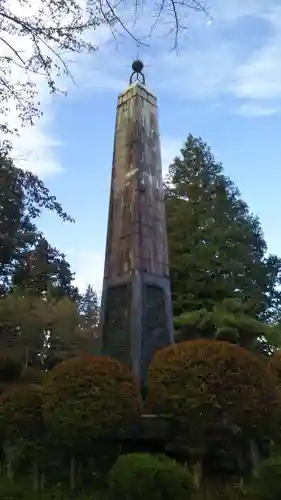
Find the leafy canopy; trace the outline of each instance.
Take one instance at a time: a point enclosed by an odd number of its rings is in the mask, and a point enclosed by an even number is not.
[[[226,342],[211,340],[196,340],[176,344],[158,352],[154,358],[149,371],[149,388],[148,401],[151,411],[167,416],[171,422],[175,435],[186,448],[202,457],[207,453],[214,439],[230,432],[232,440],[248,443],[252,440],[258,442],[266,437],[274,438],[277,434],[277,426],[279,411],[278,394],[274,377],[267,369],[265,361],[255,356],[246,349]]]
[[[48,373],[45,383],[44,412],[47,424],[55,440],[77,451],[86,446],[93,440],[112,435],[124,434],[141,411],[141,399],[136,386],[127,368],[115,360],[107,357],[88,356],[68,359],[58,365]]]
[[[181,156],[175,158],[174,162],[170,165],[166,188],[168,236],[172,293],[175,316],[203,309],[210,312],[225,299],[237,299],[247,306],[247,314],[255,317],[272,318],[274,312],[280,303],[280,292],[276,287],[280,281],[281,259],[273,255],[266,256],[267,248],[258,218],[251,214],[247,205],[241,198],[238,189],[230,179],[224,174],[222,165],[216,161],[209,148],[203,140],[189,135],[181,151]]]
[[[179,500],[189,499],[194,489],[192,477],[186,468],[165,456],[157,456],[147,453],[131,453],[133,454],[120,455],[110,472],[108,478],[110,500],[117,500],[124,497],[128,500],[140,500],[144,498],[149,498],[152,500],[157,500],[160,498],[164,500],[171,500],[175,498]]]

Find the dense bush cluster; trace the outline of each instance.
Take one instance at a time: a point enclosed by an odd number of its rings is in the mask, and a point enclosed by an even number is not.
[[[18,460],[25,460],[24,468],[28,467],[28,460],[31,467],[35,488],[40,489],[40,478],[50,474],[50,467],[54,472],[55,480],[61,480],[57,472],[68,467],[71,489],[75,489],[81,469],[80,464],[93,454],[92,450],[104,451],[99,442],[110,438],[114,439],[130,432],[130,428],[134,426],[142,408],[142,402],[138,389],[127,368],[123,366],[115,360],[104,357],[84,357],[80,358],[71,358],[58,365],[47,374],[40,374],[33,369],[28,369],[20,375],[17,385],[10,386],[2,395],[0,401],[0,429],[2,440],[2,469],[6,469],[9,477],[13,476]],[[41,380],[41,385],[30,383],[34,379]],[[111,451],[111,461],[114,456]]]
[[[21,372],[20,381],[21,383],[42,385],[44,381],[45,377],[45,373],[41,370],[37,368],[31,366],[26,368]]]
[[[188,422],[194,422],[198,428],[198,432],[204,435],[215,422],[225,422],[225,424],[238,426],[249,439],[259,439],[262,435],[273,436],[276,430],[278,397],[273,378],[261,360],[243,348],[226,342],[201,340],[196,340],[182,343],[169,347],[157,353],[150,368],[149,377],[149,403],[154,410],[160,413],[166,413],[179,420],[183,426],[188,427]]]
[[[152,455],[148,453],[137,453],[120,456],[109,474],[109,496],[110,500],[119,500],[124,497],[127,500],[142,500],[145,498],[152,500],[175,500],[189,500],[194,489],[192,477],[186,469],[177,463],[163,456]]]
[[[262,500],[279,500],[281,497],[281,456],[274,456],[264,461],[260,469],[257,477],[252,480],[251,485],[251,490],[253,495]]]
[[[43,391],[42,387],[34,384],[30,385],[14,387],[10,390],[2,394],[0,401],[0,425],[4,435],[10,440],[23,438],[32,441],[39,439],[43,433],[44,425],[42,411]]]
[[[85,435],[88,440],[98,439],[119,431],[124,433],[141,411],[141,399],[136,386],[127,368],[123,366],[114,359],[103,357],[90,357],[86,358],[75,358],[67,360],[56,366],[47,376],[44,387],[45,394],[44,401],[44,415],[49,428],[52,434],[63,443],[71,443],[78,448]]]
[[[268,366],[272,373],[273,373],[277,380],[278,386],[281,387],[281,351],[277,351],[271,356],[269,362],[268,361]]]
[[[20,375],[21,371],[21,365],[17,360],[5,353],[0,353],[0,384],[8,383],[13,381],[17,379]]]
[[[127,368],[112,358],[91,356],[70,358],[57,365],[46,374],[31,367],[17,373],[9,367],[9,360],[3,356],[3,380],[11,378],[0,398],[0,434],[2,446],[1,465],[4,475],[11,479],[21,470],[30,478],[22,489],[14,482],[0,481],[0,498],[19,499],[68,498],[68,491],[80,491],[86,484],[92,489],[101,473],[105,476],[100,485],[104,489],[108,470],[108,488],[101,494],[110,500],[151,498],[157,500],[183,499],[228,500],[276,500],[280,498],[281,470],[279,458],[265,461],[259,471],[258,463],[263,457],[262,451],[266,437],[278,446],[280,414],[278,374],[280,357],[277,353],[268,362],[243,348],[227,342],[212,340],[194,340],[173,345],[158,352],[150,366],[146,411],[160,418],[148,420],[150,440],[158,434],[159,419],[163,420],[162,455],[148,453],[144,446],[141,453],[124,453],[123,443],[134,436],[137,451],[139,437],[134,432],[144,432],[146,419],[138,419],[143,411],[143,404],[138,387]],[[250,456],[253,450],[259,455],[257,464],[252,461],[246,473],[256,470],[257,476],[241,488],[237,483],[232,484],[232,475],[243,476],[247,465],[246,455]],[[205,464],[218,463],[219,479],[228,477],[216,488],[206,487],[206,480],[210,480]],[[240,463],[240,468],[227,469],[226,464],[230,457]],[[98,494],[93,488],[93,495],[85,492],[85,499],[94,500]],[[167,458],[166,453],[172,453],[174,458]]]

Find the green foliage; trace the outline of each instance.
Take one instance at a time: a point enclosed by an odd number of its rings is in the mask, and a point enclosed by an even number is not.
[[[194,454],[202,458],[207,453],[212,441],[223,436],[224,432],[232,433],[232,442],[247,443],[251,440],[258,441],[266,436],[275,437],[279,412],[278,407],[278,396],[275,386],[275,380],[267,370],[264,362],[243,348],[226,342],[210,340],[197,340],[180,343],[169,347],[157,353],[151,365],[149,372],[149,384],[148,403],[152,411],[165,415],[170,419],[176,437]]]
[[[18,360],[2,352],[0,355],[0,384],[17,380],[19,378],[21,371],[21,365],[18,361]]]
[[[31,367],[26,367],[22,372],[20,378],[20,382],[29,384],[33,384],[42,385],[44,381],[45,375],[45,373],[41,370],[37,368],[30,366]]]
[[[179,317],[175,318],[175,325],[177,330],[176,341],[192,340],[203,338],[211,338],[219,340],[225,340],[230,342],[239,344],[244,347],[262,350],[260,338],[266,338],[270,343],[270,327],[263,322],[251,316],[248,311],[248,305],[237,299],[232,299],[226,298],[213,306],[212,310],[203,309],[182,313]]]
[[[69,500],[74,498],[59,487],[55,488],[49,488],[45,490],[40,492],[34,491],[29,483],[25,481],[11,481],[1,478],[0,483],[0,496],[1,500]],[[106,496],[103,492],[95,491],[88,495],[80,493],[79,496],[75,495],[75,498],[81,500],[106,500]]]
[[[35,385],[21,385],[3,393],[0,400],[0,425],[5,437],[10,440],[19,439],[19,440],[24,439],[34,442],[39,441],[43,434],[44,426],[42,411],[42,399],[43,391],[42,387]]]
[[[264,461],[261,466],[258,476],[253,479],[251,486],[251,490],[256,494],[257,500],[279,500],[281,497],[281,456],[274,456]]]
[[[69,356],[79,352],[79,338],[78,324],[79,320],[78,313],[75,303],[67,296],[57,299],[49,296],[44,298],[39,294],[23,294],[15,291],[0,299],[0,316],[5,327],[9,332],[13,331],[16,333],[6,340],[11,351],[16,352],[23,366],[27,366],[31,364],[37,366],[41,364],[43,358],[45,365],[55,364],[53,360],[55,358],[59,361]],[[46,343],[46,331],[48,331],[48,340]]]
[[[93,439],[97,439],[113,434],[124,434],[133,423],[141,410],[141,400],[136,386],[128,370],[114,359],[103,357],[82,357],[67,360],[61,363],[48,373],[45,384],[44,411],[47,424],[56,441],[78,451],[83,448]]]
[[[88,335],[84,335],[78,301],[78,291],[73,285],[73,274],[63,254],[49,244],[35,224],[43,209],[54,211],[64,222],[73,220],[64,212],[62,207],[38,178],[29,172],[16,168],[9,156],[10,150],[0,150],[0,231],[3,236],[0,243],[0,348],[6,352],[11,352],[20,362],[22,366],[36,366],[44,364],[48,369],[64,359],[82,352],[90,352],[90,346],[94,344],[91,326],[91,313],[89,306],[95,306],[95,326],[97,322],[98,304],[93,302],[98,298],[93,290],[87,292],[88,310],[84,302],[84,312],[87,318]]]
[[[80,298],[78,306],[79,306],[79,327],[81,334],[81,338],[84,339],[84,343],[88,348],[88,352],[95,355],[99,353],[100,349],[99,336],[99,329],[100,307],[98,296],[97,294],[89,284],[86,291]]]
[[[268,365],[277,378],[278,383],[280,388],[281,388],[281,350],[277,350],[272,356],[271,354]]]
[[[52,308],[52,316],[49,322],[49,333],[48,342],[45,346],[44,353],[44,366],[48,369],[50,369],[60,362],[69,357],[83,353],[84,345],[79,326],[79,313],[76,303],[66,296],[58,300],[52,301],[50,304]]]
[[[195,493],[192,497],[192,500],[253,500],[259,500],[252,495],[249,491],[243,489],[238,485],[228,484],[219,486],[208,483],[208,484],[204,485],[199,489]]]
[[[26,484],[19,483],[1,479],[0,484],[0,494],[1,500],[39,500],[38,493],[33,492]]]
[[[28,264],[30,264],[31,270],[34,269],[34,261],[38,255],[38,251],[42,246],[46,247],[46,241],[38,230],[34,222],[38,217],[43,209],[49,210],[55,213],[64,220],[72,220],[65,212],[54,196],[52,196],[41,180],[29,171],[24,171],[15,167],[10,157],[10,148],[1,148],[0,151],[0,230],[2,235],[0,249],[0,271],[1,281],[7,289],[9,284],[12,280],[7,280],[17,274],[20,282],[20,275],[25,275],[28,270]],[[60,254],[54,249],[52,249],[53,254],[59,260]],[[51,246],[47,250],[51,252]]]
[[[232,181],[224,175],[222,165],[216,161],[207,145],[200,138],[189,136],[181,151],[181,156],[176,158],[169,168],[168,182],[166,187],[168,240],[169,247],[172,296],[175,316],[199,310],[213,311],[215,306],[227,298],[239,299],[247,306],[249,315],[253,317],[261,315],[266,318],[271,317],[280,302],[280,293],[277,289],[280,279],[281,259],[272,255],[266,256],[267,249],[259,220],[251,214],[247,205],[241,198],[238,190]]]
[[[81,328],[93,332],[95,327],[97,327],[99,323],[99,316],[100,310],[98,297],[96,291],[89,284],[85,292],[81,297],[79,304],[79,309],[81,325]]]
[[[73,302],[77,295],[77,290],[72,284],[73,276],[68,263],[60,252],[49,244],[37,227],[36,220],[44,209],[54,212],[64,221],[72,221],[56,199],[36,176],[29,172],[16,168],[10,157],[10,148],[0,147],[0,231],[1,235],[0,252],[0,349],[10,350],[24,365],[38,363],[39,355],[42,355],[42,346],[46,345],[45,332],[50,330],[50,317],[53,313],[54,300],[58,301],[66,296]]]
[[[65,259],[63,255],[59,253],[57,249],[51,246],[45,238],[41,236],[36,242],[35,246],[26,251],[23,256],[20,264],[15,271],[13,278],[13,284],[22,291],[30,293],[33,295],[42,296],[50,295],[58,299],[66,295],[71,298],[75,298],[77,294],[77,290],[72,286],[73,274],[70,269],[69,263]]]
[[[120,500],[120,498],[126,498],[126,500],[142,500],[145,498],[152,500],[189,500],[194,489],[192,477],[186,468],[165,457],[161,457],[145,453],[137,453],[120,456],[110,472],[108,481],[109,485],[109,496],[111,500]]]

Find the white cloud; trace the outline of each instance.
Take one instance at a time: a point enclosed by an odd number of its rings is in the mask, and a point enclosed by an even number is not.
[[[237,69],[234,81],[230,88],[234,95],[237,97],[252,99],[277,99],[281,98],[281,29],[280,32],[260,51],[246,64],[241,65]]]
[[[52,128],[54,117],[52,111],[53,100],[52,100],[46,80],[41,76],[34,74],[30,76],[31,81],[36,84],[36,89],[38,93],[38,101],[40,101],[40,108],[44,116],[36,120],[34,126],[26,126],[22,129],[22,123],[18,115],[16,107],[16,103],[12,100],[8,102],[9,112],[7,118],[8,124],[11,129],[15,128],[19,130],[19,136],[8,136],[0,133],[0,139],[11,139],[13,146],[12,155],[17,166],[30,170],[35,173],[44,178],[48,176],[56,174],[62,171],[62,167],[59,161],[57,153],[57,149],[60,143],[54,136],[52,132]],[[26,37],[18,37],[5,34],[5,39],[14,49],[19,51],[22,57],[26,59],[32,54],[32,42]],[[95,32],[93,29],[89,35],[93,44],[106,43],[110,37],[110,31],[106,26],[101,26]],[[26,81],[26,73],[15,64],[11,66],[11,73],[9,77],[11,82]],[[86,60],[90,64],[90,56],[85,56],[79,55],[70,63],[70,69],[73,70],[74,78],[79,71],[78,57],[80,57],[80,63],[85,65]],[[62,77],[58,79],[59,87],[65,91],[71,93],[75,88],[70,78]],[[24,2],[24,10],[29,9],[28,15],[35,14],[42,5],[40,1],[29,4]],[[5,43],[0,42],[0,55],[4,55],[8,56],[13,54]],[[11,0],[14,5],[13,9],[19,14],[20,5],[18,0]]]
[[[239,107],[234,110],[235,114],[252,117],[263,116],[270,116],[274,115],[278,113],[278,109],[275,107],[270,107],[263,105],[255,103],[246,103],[248,104],[243,104]]]
[[[20,135],[13,138],[13,146],[12,155],[16,165],[21,168],[30,170],[41,178],[45,178],[61,172],[62,171],[62,167],[57,157],[56,150],[62,144],[53,138],[47,131],[48,120],[44,116],[35,126],[23,128],[20,132]]]
[[[149,52],[145,53],[147,62],[152,66],[146,71],[152,75],[149,80],[157,92],[157,84],[164,90],[190,100],[199,99],[216,100],[226,95],[235,99],[234,112],[247,116],[265,116],[281,111],[281,9],[276,7],[275,2],[271,0],[214,0],[212,12],[214,19],[209,27],[203,15],[197,26],[196,41],[193,35],[191,26],[189,38],[177,57],[176,53],[168,54],[167,45],[158,44],[156,56]],[[109,48],[107,44],[111,37],[109,30],[104,27],[91,34],[93,42],[101,46],[101,50],[91,56],[79,56],[72,66],[74,76],[78,84],[78,89],[74,88],[70,80],[64,79],[61,84],[70,93],[68,100],[84,89],[103,90],[112,89],[117,93],[127,84],[123,77],[130,71],[125,68],[130,62],[121,44],[118,53],[113,45]],[[46,84],[42,79],[37,78],[38,90],[44,116],[33,127],[23,129],[19,138],[14,138],[14,156],[18,165],[29,169],[43,177],[59,173],[62,169],[58,159],[57,150],[60,145],[52,132],[53,116],[51,109],[51,101]],[[224,38],[229,23],[239,20],[242,16],[259,16],[271,23],[272,32],[262,48],[254,51],[242,60],[239,39],[231,42]],[[103,277],[104,251],[81,251],[77,249],[69,253],[69,259],[76,274],[76,283],[82,291],[90,282],[97,291],[101,291]],[[165,176],[168,166],[182,146],[182,141],[176,138],[162,136],[161,140],[163,172]],[[16,126],[20,125],[14,110],[10,115],[10,123]],[[19,73],[15,66],[13,78],[18,79]],[[21,48],[25,41],[21,39]],[[27,44],[25,50],[30,50]]]
[[[233,70],[236,66],[238,61],[232,44],[225,42],[223,46],[218,49],[217,43],[210,39],[203,48],[192,48],[182,52],[179,57],[175,53],[163,54],[160,64],[164,69],[161,73],[161,87],[166,91],[171,93],[180,95],[185,98],[192,99],[213,99],[219,97],[224,91],[231,80],[233,74]],[[155,72],[159,69],[156,65]]]
[[[223,0],[215,0],[212,11],[213,19],[209,26],[201,22],[199,31],[193,33],[191,28],[190,41],[179,54],[162,52],[155,57],[153,71],[156,82],[160,80],[160,87],[164,90],[190,100],[208,100],[217,101],[224,97],[231,98],[236,102],[234,111],[242,114],[265,115],[281,112],[281,7],[273,0],[256,0],[246,1],[234,0],[227,2]],[[247,41],[240,42],[239,35],[238,22],[245,16],[249,16],[254,19],[266,22],[267,36],[260,38],[261,47],[251,47],[251,32]],[[232,30],[231,40],[228,36],[228,26]],[[235,35],[235,26],[237,30],[237,39]],[[254,31],[260,28],[253,26]]]
[[[147,79],[157,91],[157,87],[166,93],[174,94],[190,100],[208,100],[217,101],[224,96],[234,98],[237,102],[237,109],[242,108],[242,111],[255,105],[255,115],[258,116],[258,110],[264,115],[265,106],[260,100],[281,99],[281,7],[276,6],[275,0],[231,0],[227,3],[223,0],[214,0],[211,11],[214,20],[210,23],[203,15],[189,20],[190,26],[188,41],[180,46],[179,55],[174,52],[170,53],[167,49],[166,40],[153,39],[154,50],[150,51],[143,50],[145,61],[148,65],[146,71]],[[92,66],[86,63],[85,66],[80,65],[80,86],[95,89],[111,89],[118,92],[127,84],[124,78],[124,69],[129,62],[121,44],[117,52],[114,46],[109,46],[96,54]],[[232,30],[238,20],[247,16],[268,22],[271,33],[265,40],[261,49],[250,49],[246,41],[244,47],[233,34],[231,41],[227,36],[229,26]],[[271,102],[267,109],[279,112],[280,106],[276,106]]]
[[[168,55],[166,43],[155,58],[149,53],[147,58],[152,62],[151,81],[159,82],[163,90],[176,92],[184,98],[195,99],[218,99],[223,95],[229,95],[238,100],[235,112],[246,115],[268,115],[279,111],[281,107],[271,102],[267,105],[259,100],[276,99],[281,101],[281,7],[273,0],[216,0],[212,3],[211,12],[213,20],[209,29],[204,15],[195,17],[200,26],[200,31],[195,34],[199,40],[199,45],[194,41],[191,27],[190,41],[180,51],[179,57],[174,53]],[[128,61],[121,43],[117,52],[114,45],[109,48],[107,44],[111,37],[110,30],[104,26],[91,33],[91,40],[101,46],[101,50],[90,56],[79,56],[71,66],[79,88],[74,88],[70,80],[65,79],[61,82],[64,88],[70,91],[70,97],[88,88],[99,90],[112,89],[118,93],[126,84],[124,77],[124,68]],[[45,80],[35,77],[42,109],[46,118],[38,120],[34,126],[23,129],[19,138],[14,138],[14,156],[16,163],[44,177],[58,173],[62,170],[57,154],[58,142],[52,133],[52,117],[50,111],[52,103]],[[223,38],[219,31],[222,26],[226,27],[243,16],[258,16],[272,24],[272,35],[261,50],[255,52],[242,62],[238,49],[240,43],[231,43]],[[20,49],[27,52],[31,50],[29,43],[25,38],[20,38]],[[19,126],[16,113],[12,112],[9,117],[9,122]],[[167,148],[162,140],[164,169],[170,160],[165,160]],[[20,76],[20,69],[14,66],[12,76],[16,81]],[[144,32],[144,19],[138,24]],[[38,8],[39,4],[34,2],[33,8]],[[174,149],[179,150],[178,143]],[[4,49],[0,44],[0,51]]]
[[[211,13],[215,21],[234,21],[242,17],[247,16],[257,16],[264,15],[264,13],[270,11],[275,1],[269,0],[231,0],[227,2],[224,0],[215,0],[210,7]]]

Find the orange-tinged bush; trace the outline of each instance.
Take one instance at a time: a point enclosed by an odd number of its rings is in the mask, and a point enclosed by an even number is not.
[[[178,424],[177,429],[185,434],[193,443],[203,447],[214,431],[222,427],[239,431],[249,439],[259,439],[265,436],[273,436],[276,431],[278,412],[278,396],[275,385],[274,380],[262,361],[250,352],[238,346],[226,342],[211,340],[197,340],[177,344],[158,352],[153,361],[149,371],[149,386],[148,403],[151,410],[169,415]]]
[[[41,370],[37,368],[31,366],[24,369],[21,374],[20,378],[20,382],[23,383],[35,384],[42,385],[44,381],[45,373]]]
[[[273,374],[276,376],[280,386],[281,380],[281,350],[276,352],[270,357],[268,364],[269,369],[272,370]]]
[[[51,433],[59,442],[78,447],[83,445],[83,441],[102,438],[112,433],[125,432],[141,411],[141,399],[136,386],[127,368],[114,359],[103,357],[78,357],[65,360],[48,373],[45,383],[44,413],[47,425]]]
[[[9,439],[20,439],[24,438],[33,441],[39,439],[42,434],[44,425],[42,411],[42,387],[35,385],[20,385],[9,390],[2,394],[0,400],[0,426],[4,436]]]

